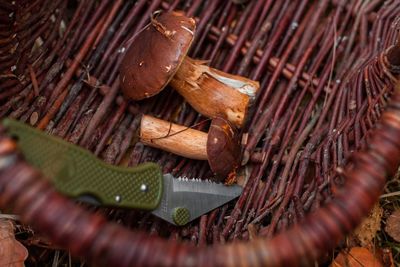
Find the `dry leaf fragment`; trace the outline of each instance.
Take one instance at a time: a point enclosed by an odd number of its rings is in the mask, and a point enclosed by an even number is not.
[[[386,222],[386,225],[385,230],[392,238],[398,242],[400,242],[400,209],[396,210],[389,216],[389,217]]]
[[[0,219],[0,266],[17,267],[24,267],[24,262],[28,255],[27,249],[19,242],[15,239],[13,223],[8,220],[4,220]]]
[[[373,209],[368,216],[363,221],[359,227],[354,231],[354,233],[356,237],[360,242],[361,246],[365,247],[373,243],[372,241],[381,227],[381,220],[383,212],[382,208],[380,206],[378,202],[374,207]]]
[[[368,249],[360,247],[353,247],[349,252],[343,251],[337,256],[330,266],[331,267],[384,267],[381,263]]]

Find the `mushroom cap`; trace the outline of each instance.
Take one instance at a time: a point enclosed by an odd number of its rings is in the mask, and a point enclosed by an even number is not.
[[[150,24],[135,36],[122,61],[120,67],[120,79],[122,90],[125,96],[133,100],[139,100],[153,96],[160,92],[167,85],[178,69],[189,49],[194,37],[195,28],[195,19],[186,17],[183,13],[174,11],[174,12],[163,13],[157,17],[152,17]]]
[[[386,55],[388,62],[394,70],[397,70],[396,73],[400,72],[400,47],[399,45],[395,45],[387,49],[386,54]]]
[[[211,169],[217,176],[218,180],[223,181],[227,178],[229,174],[235,170],[239,166],[240,158],[240,145],[238,136],[237,129],[233,126],[226,120],[220,117],[218,117],[213,119],[208,133],[207,144],[207,151],[208,161]]]

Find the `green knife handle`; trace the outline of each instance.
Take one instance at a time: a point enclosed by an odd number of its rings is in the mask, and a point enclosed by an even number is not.
[[[153,210],[159,205],[162,194],[163,176],[160,168],[157,164],[151,163],[146,163],[136,167],[132,168],[119,167],[107,164],[97,158],[88,151],[61,139],[47,134],[18,121],[10,119],[4,119],[3,124],[8,130],[9,134],[13,137],[17,139],[18,146],[27,161],[42,171],[46,177],[48,177],[59,191],[71,197],[76,197],[89,195],[107,206],[115,206],[127,208],[134,208],[148,210]]]

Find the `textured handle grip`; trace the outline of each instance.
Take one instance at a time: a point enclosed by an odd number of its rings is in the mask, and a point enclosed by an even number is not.
[[[161,199],[162,191],[162,175],[161,170],[157,164],[147,163],[134,168],[127,168],[112,166],[101,161],[88,151],[81,148],[56,137],[48,135],[23,123],[9,119],[5,119],[2,124],[7,128],[9,133],[18,140],[18,148],[22,151],[25,158],[28,162],[42,171],[46,177],[51,177],[53,183],[57,190],[67,195],[74,197],[85,195],[89,195],[95,198],[104,205],[151,210],[155,209],[158,205]]]

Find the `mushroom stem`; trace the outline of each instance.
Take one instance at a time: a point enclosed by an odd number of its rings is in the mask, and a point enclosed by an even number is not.
[[[259,87],[259,83],[255,81],[239,76],[226,73],[205,65],[206,61],[196,60],[189,57],[185,57],[182,63],[170,82],[171,86],[180,93],[195,110],[204,115],[213,118],[218,117],[222,117],[228,120],[236,126],[240,128],[244,124],[249,106],[254,98]]]
[[[151,116],[145,115],[141,119],[140,136],[141,142],[149,146],[157,148],[188,158],[202,160],[207,160],[207,133],[169,122]]]

